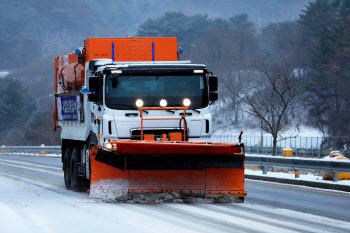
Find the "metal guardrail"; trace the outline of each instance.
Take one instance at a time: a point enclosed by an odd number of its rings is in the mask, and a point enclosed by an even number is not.
[[[285,158],[268,156],[264,156],[246,155],[245,160],[245,164],[252,165],[263,166],[263,174],[267,174],[267,167],[275,167],[290,168],[296,170],[294,171],[299,171],[299,169],[312,170],[329,172],[333,172],[333,181],[336,182],[338,181],[338,173],[350,173],[350,160],[345,160],[341,161],[313,159],[295,158]],[[297,172],[296,177],[297,179]]]
[[[298,136],[294,137],[288,137],[283,140],[279,140],[276,147],[283,148],[287,146],[292,148],[305,149],[311,149],[326,148],[334,150],[334,149],[338,148],[338,150],[342,150],[350,145],[350,137],[326,137],[328,138],[320,137],[311,137]],[[242,140],[245,144],[245,146],[256,147],[262,147],[264,148],[273,146],[273,136],[255,136],[243,135]],[[230,143],[237,142],[238,136],[240,134],[230,135],[217,135],[215,134],[211,136],[212,142],[225,142]]]
[[[56,153],[57,155],[61,153],[61,147],[59,146],[3,146],[1,147],[0,148],[0,153],[17,153],[22,154],[20,153],[41,154],[52,153]]]
[[[350,137],[330,137],[326,138],[320,137],[303,137],[297,136],[278,141],[277,146],[277,155],[282,155],[282,149],[285,147],[289,147],[293,149],[295,155],[306,155],[316,157],[323,157],[329,154],[330,151],[334,150],[338,150],[342,152],[344,156],[350,158],[350,152],[349,148],[350,142]],[[251,136],[243,135],[241,140],[245,143],[246,152],[258,154],[272,154],[272,150],[273,140],[272,136]],[[234,143],[238,141],[238,135],[211,135],[211,142]]]

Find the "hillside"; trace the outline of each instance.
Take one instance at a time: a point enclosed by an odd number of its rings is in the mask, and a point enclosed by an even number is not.
[[[16,68],[20,65],[30,63],[33,59],[51,54],[57,55],[69,52],[77,46],[81,45],[83,39],[90,37],[118,37],[131,36],[135,34],[138,26],[149,18],[161,17],[166,11],[181,12],[187,15],[204,14],[214,18],[227,18],[233,15],[245,13],[249,15],[251,20],[261,26],[265,25],[270,22],[292,20],[296,19],[308,0],[286,0],[282,1],[276,0],[267,1],[251,0],[237,0],[233,1],[225,0],[217,1],[201,0],[181,0],[177,1],[163,0],[142,1],[132,0],[121,0],[117,1],[109,0],[104,1],[82,0],[69,1],[65,0],[50,1],[32,0],[2,0],[0,4],[0,50],[2,55],[0,59],[0,70]]]

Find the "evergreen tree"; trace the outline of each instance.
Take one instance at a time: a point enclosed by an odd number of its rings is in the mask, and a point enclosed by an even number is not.
[[[24,89],[19,81],[9,78],[0,79],[0,92],[2,93],[0,96],[0,131],[2,132],[1,143],[7,143],[7,137],[10,136],[15,128],[21,125],[25,125],[27,121],[35,110],[35,104],[26,89]]]
[[[326,1],[318,0],[309,4],[305,12],[300,18],[299,22],[303,28],[304,38],[308,37],[306,44],[310,52],[309,77],[310,105],[311,103],[310,115],[313,119],[313,121],[326,135],[333,136],[345,136],[350,134],[350,122],[349,118],[350,110],[350,96],[349,92],[350,84],[350,35],[349,31],[350,19],[350,12],[349,1],[345,0],[330,0]]]
[[[216,28],[228,28],[233,23],[226,20],[218,18],[219,19],[211,19],[206,15],[200,15],[188,16],[178,12],[168,12],[163,16],[159,18],[155,19],[148,19],[145,23],[140,25],[137,32],[136,36],[143,37],[177,37],[179,43],[183,48],[188,49],[193,42],[202,38],[209,29]],[[248,18],[245,14],[243,18]]]

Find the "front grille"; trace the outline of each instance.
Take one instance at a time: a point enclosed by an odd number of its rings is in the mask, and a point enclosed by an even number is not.
[[[169,133],[176,133],[180,132],[183,133],[183,129],[177,128],[168,128],[166,129],[145,129],[143,130],[143,134],[154,134],[156,140],[162,140],[162,134],[166,134],[168,137]],[[139,129],[132,129],[131,132],[131,139],[134,140],[141,140],[141,130]]]

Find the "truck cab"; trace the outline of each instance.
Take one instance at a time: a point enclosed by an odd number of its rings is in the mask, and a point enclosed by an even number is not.
[[[188,141],[210,142],[212,119],[210,111],[210,104],[217,100],[217,80],[215,76],[208,72],[205,65],[192,64],[188,61],[162,62],[116,62],[105,60],[89,61],[94,64],[89,66],[91,76],[86,79],[86,86],[89,90],[88,101],[85,102],[85,117],[92,116],[87,121],[91,122],[91,131],[100,136],[98,141],[102,145],[111,140],[121,139],[130,140],[141,140],[141,121],[139,107],[188,107],[184,121],[186,121],[186,137]],[[143,118],[168,119],[166,120],[153,120],[145,121],[143,125],[144,134],[153,135],[155,140],[164,140],[164,134],[169,141],[169,133],[182,132],[183,122],[176,119],[183,117],[183,110],[143,110]]]

